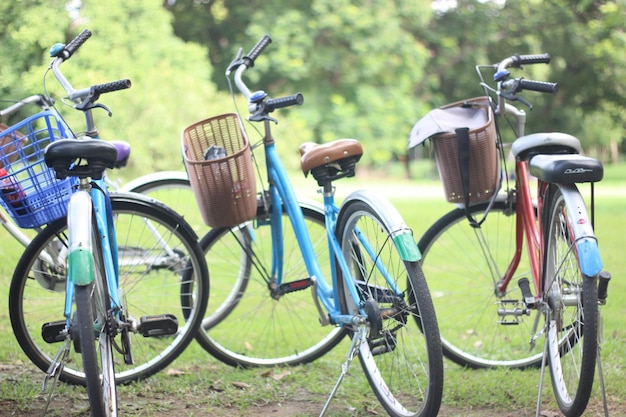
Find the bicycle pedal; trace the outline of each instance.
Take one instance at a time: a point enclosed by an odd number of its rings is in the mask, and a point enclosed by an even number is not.
[[[530,316],[530,311],[525,303],[521,301],[517,300],[502,300],[497,304],[501,304],[497,311],[498,316],[500,317],[499,324],[504,325],[519,325],[522,321],[522,316]]]
[[[178,325],[177,318],[171,314],[162,314],[164,315],[148,316],[141,317],[138,328],[138,332],[145,337],[155,337],[175,334],[178,330]]]
[[[372,355],[375,356],[390,352],[392,352],[397,346],[397,341],[395,335],[390,330],[386,330],[382,332],[382,336],[373,339],[369,339],[368,342]]]
[[[42,338],[48,343],[56,343],[65,340],[67,334],[66,329],[66,320],[62,320],[58,321],[45,323],[42,326]]]
[[[281,284],[272,291],[272,296],[276,299],[285,294],[297,291],[304,290],[312,286],[312,279],[309,277],[302,279],[298,280]]]

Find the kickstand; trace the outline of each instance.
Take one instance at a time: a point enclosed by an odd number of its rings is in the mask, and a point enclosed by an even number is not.
[[[47,370],[42,386],[42,392],[49,390],[46,403],[42,415],[42,417],[46,415],[48,409],[61,373],[67,360],[70,351],[71,339],[68,335],[61,347],[55,356]]]
[[[536,407],[536,417],[539,417],[540,413],[541,402],[542,390],[544,380],[546,360],[548,353],[548,336],[549,335],[545,334],[545,338],[543,354],[542,359],[540,379],[538,391],[538,395]]]
[[[336,393],[340,385],[348,371],[349,365],[356,355],[358,353],[359,347],[362,342],[366,337],[367,329],[367,325],[359,325],[358,330],[354,333],[351,344],[348,351],[347,355],[346,360],[342,365],[342,371],[325,404],[319,417],[323,417],[325,416],[331,401]]]
[[[608,406],[607,402],[606,395],[604,380],[602,370],[600,355],[600,347],[598,347],[597,361],[597,365],[599,374],[599,379],[601,387],[601,391],[602,395],[604,411],[605,417],[609,416]]]

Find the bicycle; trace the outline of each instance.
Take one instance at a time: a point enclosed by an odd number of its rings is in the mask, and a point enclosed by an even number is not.
[[[471,368],[509,367],[514,368],[543,367],[547,360],[557,401],[562,412],[569,417],[581,415],[590,397],[598,348],[599,304],[605,303],[610,275],[602,270],[602,263],[593,230],[594,183],[602,179],[603,167],[598,160],[580,155],[580,141],[573,136],[558,132],[525,134],[526,112],[507,101],[518,101],[532,108],[531,104],[518,94],[525,90],[555,94],[557,84],[512,77],[508,68],[520,68],[524,65],[551,62],[548,54],[509,57],[494,65],[476,67],[487,97],[459,102],[454,105],[455,111],[487,114],[473,127],[467,119],[455,127],[467,126],[480,133],[470,139],[476,147],[490,146],[494,159],[478,157],[466,163],[469,181],[479,181],[484,175],[474,170],[494,162],[496,168],[490,193],[483,185],[477,188],[468,183],[453,193],[447,189],[448,200],[461,206],[444,215],[429,228],[418,243],[423,255],[422,266],[429,282],[440,328],[444,356],[461,365]],[[510,124],[516,135],[510,150],[515,160],[513,174],[507,171],[506,157],[498,123],[504,123],[508,114],[515,119]],[[443,180],[456,168],[458,183],[462,149],[458,147],[449,165],[437,159]],[[590,183],[591,218],[576,183]],[[453,141],[452,148],[464,135],[466,144],[472,130],[464,129],[444,135]],[[482,73],[487,70],[495,73],[496,89],[484,82]],[[497,137],[479,138],[484,131],[481,122],[492,127]],[[449,115],[447,107],[430,114],[443,122]],[[428,131],[427,119],[414,127],[413,132]],[[411,147],[426,139],[422,136],[412,136]],[[442,136],[431,137],[432,146],[448,146],[438,143]],[[536,178],[536,193],[532,193],[530,175]],[[481,155],[480,149],[470,148],[470,154]],[[496,99],[490,101],[488,93],[495,93]],[[435,148],[436,157],[445,152]],[[494,115],[498,117],[492,122],[486,121]]]
[[[151,173],[141,176],[123,184],[117,179],[113,180],[106,170],[103,177],[111,191],[126,193],[140,193],[162,202],[179,214],[184,217],[197,233],[204,233],[205,226],[196,210],[192,209],[195,202],[187,174],[183,171],[164,171]],[[218,321],[238,294],[245,289],[246,281],[242,279],[236,286],[227,281],[217,280],[211,286],[211,297],[213,301],[207,308],[205,320]],[[20,100],[12,101],[12,105],[0,111],[0,118],[10,117],[26,106],[35,105],[42,110],[50,110],[53,103],[48,102],[49,98],[42,95],[33,95]],[[15,240],[25,248],[30,244],[33,235],[26,233],[13,221],[11,215],[0,209],[0,223]],[[125,167],[131,152],[130,144],[123,141],[111,141],[118,149],[118,161],[114,169]],[[44,287],[54,286],[55,282],[49,282],[50,275],[38,274],[37,278]],[[0,131],[8,128],[8,126],[0,126]],[[42,231],[39,227],[32,229],[36,232]]]
[[[215,357],[230,365],[241,367],[296,365],[313,361],[334,347],[347,333],[352,340],[340,377],[328,400],[332,399],[354,356],[358,355],[364,372],[379,401],[390,415],[435,416],[440,406],[443,383],[443,363],[437,324],[427,286],[419,264],[420,255],[411,232],[396,209],[385,199],[366,191],[353,192],[338,208],[334,200],[334,180],[355,175],[355,166],[362,154],[361,143],[352,139],[343,139],[322,145],[308,143],[300,146],[303,173],[315,178],[323,193],[324,207],[299,200],[277,152],[270,125],[277,121],[268,115],[276,109],[303,104],[301,93],[274,99],[261,91],[251,92],[241,77],[272,40],[265,35],[246,56],[240,50],[226,71],[227,80],[233,74],[237,88],[248,101],[250,113],[249,121],[261,123],[263,127],[262,141],[263,153],[253,157],[260,173],[259,160],[264,161],[267,180],[261,191],[252,195],[252,209],[247,220],[226,225],[210,224],[214,228],[200,240],[213,274],[223,280],[248,283],[233,301],[224,305],[224,313],[219,320],[205,320],[197,336],[201,345]],[[227,199],[207,199],[199,189],[207,176],[217,184],[226,175],[227,195],[232,190],[239,192],[255,181],[238,170],[233,174],[235,154],[230,152],[232,139],[242,140],[244,129],[237,114],[226,114],[198,123],[184,130],[182,139],[184,159],[199,206],[207,201],[222,202]],[[202,157],[214,146],[225,146],[227,156],[208,161]],[[215,142],[201,140],[204,133],[215,136]],[[233,206],[227,202],[225,211],[229,214]],[[193,163],[204,164],[200,173]]]
[[[91,110],[104,105],[96,102],[101,94],[128,88],[130,82],[123,80],[76,90],[62,74],[60,67],[92,34],[85,30],[67,45],[59,44],[51,48],[52,61],[49,68],[63,88],[74,108],[84,112],[87,130],[94,138],[75,139],[57,112],[42,112],[11,128],[7,134],[11,135],[23,127],[31,127],[43,114],[58,125],[58,130],[44,129],[48,136],[42,140],[29,132],[29,143],[39,147],[34,155],[19,154],[19,160],[9,165],[14,180],[25,180],[17,175],[20,168],[36,156],[40,165],[45,161],[52,169],[39,168],[52,178],[56,176],[77,185],[78,190],[62,201],[68,214],[66,218],[48,219],[37,226],[47,225],[29,244],[18,263],[11,283],[9,304],[11,321],[18,342],[31,361],[46,373],[45,386],[52,381],[51,396],[57,380],[86,385],[92,415],[117,415],[116,385],[145,378],[161,370],[175,359],[193,339],[204,315],[208,298],[208,271],[195,234],[183,219],[164,205],[140,195],[122,194],[109,195],[102,174],[105,168],[112,168],[117,160],[117,147],[99,139]],[[50,322],[62,304],[64,320]],[[22,202],[27,211],[37,211],[25,198]],[[72,345],[81,358],[72,355]],[[40,147],[50,141],[45,151]],[[131,313],[142,314],[138,320]]]

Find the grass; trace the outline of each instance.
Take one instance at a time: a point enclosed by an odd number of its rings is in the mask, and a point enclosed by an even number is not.
[[[293,401],[309,405],[309,411],[301,411],[289,415],[317,415],[340,372],[348,345],[346,340],[340,346],[313,364],[289,369],[266,369],[234,370],[217,362],[195,343],[169,368],[146,381],[120,388],[124,415],[207,415],[260,415],[266,404],[273,404],[274,408]],[[597,185],[596,230],[606,270],[613,274],[607,305],[603,308],[605,341],[602,345],[602,363],[609,404],[614,416],[625,415],[626,386],[622,382],[626,366],[626,286],[620,275],[626,270],[626,258],[623,253],[626,242],[623,226],[626,218],[626,165],[606,168],[606,180]],[[517,415],[534,415],[540,370],[513,371],[504,369],[483,371],[467,370],[445,361],[444,405],[447,415],[482,416],[504,411]],[[0,297],[5,302],[0,310],[0,406],[11,405],[20,414],[32,409],[41,409],[42,397],[40,393],[41,373],[33,369],[21,351],[12,334],[6,304],[12,271],[23,250],[4,230],[0,230]],[[375,173],[368,173],[367,178],[349,179],[338,183],[339,195],[345,195],[349,190],[367,186],[378,192],[387,193],[418,237],[441,215],[453,207],[443,200],[438,180],[405,180],[399,175],[392,179],[377,180]],[[360,371],[359,362],[354,362],[333,403],[333,415],[346,416],[384,414]],[[599,381],[596,377],[592,402],[586,415],[603,415]],[[547,374],[542,393],[542,410],[557,411]],[[58,389],[60,395],[84,401],[84,391],[80,388],[61,385]],[[414,169],[415,176],[421,178],[430,177],[430,169],[419,166]],[[307,180],[304,190],[314,188],[311,180]],[[187,404],[187,409],[177,410],[180,403]],[[80,408],[72,413],[81,414]],[[62,409],[59,415],[66,415]]]

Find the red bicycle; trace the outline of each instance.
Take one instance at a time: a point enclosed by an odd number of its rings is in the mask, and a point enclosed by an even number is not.
[[[413,146],[432,132],[433,121],[461,129],[432,136],[431,141],[448,200],[458,204],[457,208],[446,214],[430,227],[418,244],[423,253],[423,267],[432,294],[441,334],[444,355],[458,364],[472,368],[506,367],[521,368],[541,365],[545,352],[557,401],[562,412],[568,417],[579,416],[586,408],[593,383],[598,345],[599,304],[605,303],[609,274],[602,271],[602,263],[593,229],[593,184],[603,178],[603,167],[598,160],[581,155],[580,141],[572,135],[555,132],[524,135],[526,113],[509,102],[516,101],[532,106],[518,94],[524,90],[553,93],[557,90],[557,84],[513,78],[509,69],[537,63],[549,63],[550,55],[512,56],[495,65],[476,67],[488,97],[460,102],[432,112],[415,126],[412,133]],[[498,126],[508,121],[517,135],[510,148],[502,143]],[[578,183],[590,183],[590,218]],[[482,79],[484,70],[493,71],[497,87],[492,88]],[[515,161],[512,175],[506,170],[509,153]]]

